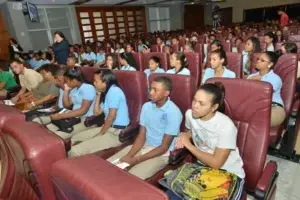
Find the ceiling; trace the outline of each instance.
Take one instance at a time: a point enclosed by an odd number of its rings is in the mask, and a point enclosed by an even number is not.
[[[133,2],[124,4],[122,5],[146,5],[159,3],[162,4],[173,4],[182,3],[186,1],[184,0],[138,0]],[[78,0],[27,0],[30,2],[34,4],[43,5],[52,5],[70,4],[75,2]],[[86,5],[113,5],[124,2],[128,2],[130,0],[91,0],[90,2],[83,4]]]

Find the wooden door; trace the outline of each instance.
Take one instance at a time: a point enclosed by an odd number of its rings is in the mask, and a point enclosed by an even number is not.
[[[3,15],[1,11],[0,12],[0,60],[9,60],[9,51],[8,47],[9,43],[9,35],[7,31]]]
[[[185,5],[184,10],[184,26],[185,30],[193,31],[197,31],[200,32],[204,27],[204,6],[202,5]]]
[[[227,26],[232,24],[232,7],[227,7],[229,8],[224,8],[220,9],[221,17],[221,25],[223,25]]]

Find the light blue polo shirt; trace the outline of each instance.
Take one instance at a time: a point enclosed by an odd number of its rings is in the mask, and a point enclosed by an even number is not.
[[[63,103],[63,98],[64,90],[60,88],[59,91],[58,104],[58,108],[64,108]]]
[[[144,70],[145,75],[146,73],[147,81],[149,77],[152,73],[165,73],[165,71],[161,68],[158,67],[154,72],[150,72],[152,71],[149,69]]]
[[[249,70],[247,68],[247,62],[249,58],[249,53],[245,51],[242,52],[243,64],[242,62],[243,66],[243,72],[244,72],[248,74],[249,72]]]
[[[105,97],[104,104],[102,101],[101,106],[102,108],[106,119],[109,113],[109,109],[112,108],[116,109],[117,110],[116,117],[113,123],[113,125],[123,126],[127,126],[130,123],[129,114],[128,108],[125,95],[121,89],[115,85],[112,85],[108,91]]]
[[[283,107],[284,105],[281,95],[282,81],[280,77],[272,70],[270,70],[269,73],[265,74],[261,79],[261,81],[269,82],[273,87],[273,91],[272,102],[274,102],[282,105]],[[248,79],[252,78],[251,77],[259,75],[259,72],[252,74],[248,76]]]
[[[97,53],[96,61],[98,64],[103,62],[104,60],[105,62],[105,53],[99,54],[101,53]]]
[[[83,53],[82,58],[83,56],[83,60],[92,61],[96,61],[97,60],[96,55],[95,53],[91,52],[89,53]]]
[[[153,147],[157,147],[161,145],[163,140],[164,134],[176,136],[180,133],[180,127],[182,120],[182,114],[179,108],[169,99],[162,107],[158,108],[154,102],[148,102],[143,105],[140,118],[140,125],[146,127],[146,142],[145,144]],[[171,152],[174,148],[174,139],[169,149]]]
[[[142,52],[143,48],[143,44],[139,45],[138,46],[138,52]]]
[[[45,64],[49,64],[51,62],[48,60],[42,60],[42,59],[38,61],[36,60],[34,61],[32,67],[34,70],[38,70],[39,68]]]
[[[93,111],[95,100],[96,92],[94,86],[84,83],[78,88],[74,88],[70,91],[70,95],[69,93],[73,106],[73,110],[76,110],[80,108],[84,99],[85,100],[91,101],[93,102],[90,107],[88,111],[84,116],[84,117],[88,117],[93,116]]]
[[[127,71],[135,71],[137,70],[133,67],[129,65],[127,66],[122,66],[120,70]]]
[[[186,68],[184,68],[178,73],[176,74],[181,75],[188,75],[189,77],[190,73],[190,70]],[[171,74],[175,74],[176,72],[175,68],[171,68],[173,69],[169,69],[166,73]]]
[[[215,70],[211,68],[207,68],[204,73],[202,81],[202,84],[204,84],[207,79],[215,77]],[[225,67],[224,66],[224,71],[222,77],[225,78],[236,78],[236,74],[232,71],[228,69]]]

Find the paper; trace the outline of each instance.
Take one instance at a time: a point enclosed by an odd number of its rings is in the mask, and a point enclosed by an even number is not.
[[[122,169],[124,169],[129,166],[129,164],[124,162],[120,162],[119,159],[117,159],[113,161],[112,164]]]
[[[7,105],[12,106],[16,105],[10,100],[4,100],[4,104]]]
[[[59,114],[66,113],[70,112],[70,110],[64,108],[64,109],[59,112]]]
[[[56,111],[52,108],[45,108],[47,109],[42,109],[36,110],[39,112],[50,113]]]

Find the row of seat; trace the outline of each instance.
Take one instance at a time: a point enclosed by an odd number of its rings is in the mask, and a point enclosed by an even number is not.
[[[121,194],[115,191],[117,187],[127,192],[122,195],[122,199],[140,199],[145,194],[149,195],[149,199],[167,199],[164,195],[148,185],[143,183],[105,162],[98,157],[92,155],[77,158],[70,160],[65,160],[65,147],[61,139],[39,125],[25,122],[23,114],[11,107],[0,105],[1,150],[6,148],[7,158],[14,159],[3,163],[4,169],[10,169],[9,174],[4,171],[0,183],[5,186],[0,188],[0,197],[5,194],[16,199],[23,197],[22,199],[93,199],[117,199]],[[275,194],[276,187],[277,167],[275,162],[268,163],[264,169],[269,141],[271,98],[272,100],[272,85],[265,83],[239,79],[224,79],[220,78],[207,80],[211,82],[220,81],[224,84],[226,91],[225,101],[226,113],[235,123],[238,129],[238,145],[245,165],[246,179],[246,190],[261,195],[272,198]],[[126,141],[132,131],[136,131],[136,126],[138,127],[139,114],[142,106],[147,99],[146,87],[148,87],[144,72],[116,71],[116,76],[126,96],[130,115],[130,126],[121,135],[120,140]],[[192,99],[196,89],[194,77],[187,76],[164,74],[152,74],[149,79],[150,83],[156,76],[167,76],[173,81],[173,90],[170,97],[184,114],[191,105]],[[172,165],[162,170],[146,181],[155,185],[167,169],[180,167],[177,165]],[[105,158],[121,148],[95,154]],[[173,151],[170,156],[170,163],[178,163],[173,161],[178,155],[178,151]],[[184,121],[181,127],[182,132],[184,129]],[[110,189],[110,185],[117,186]],[[94,68],[82,68],[86,70]],[[3,188],[8,189],[3,192]]]

